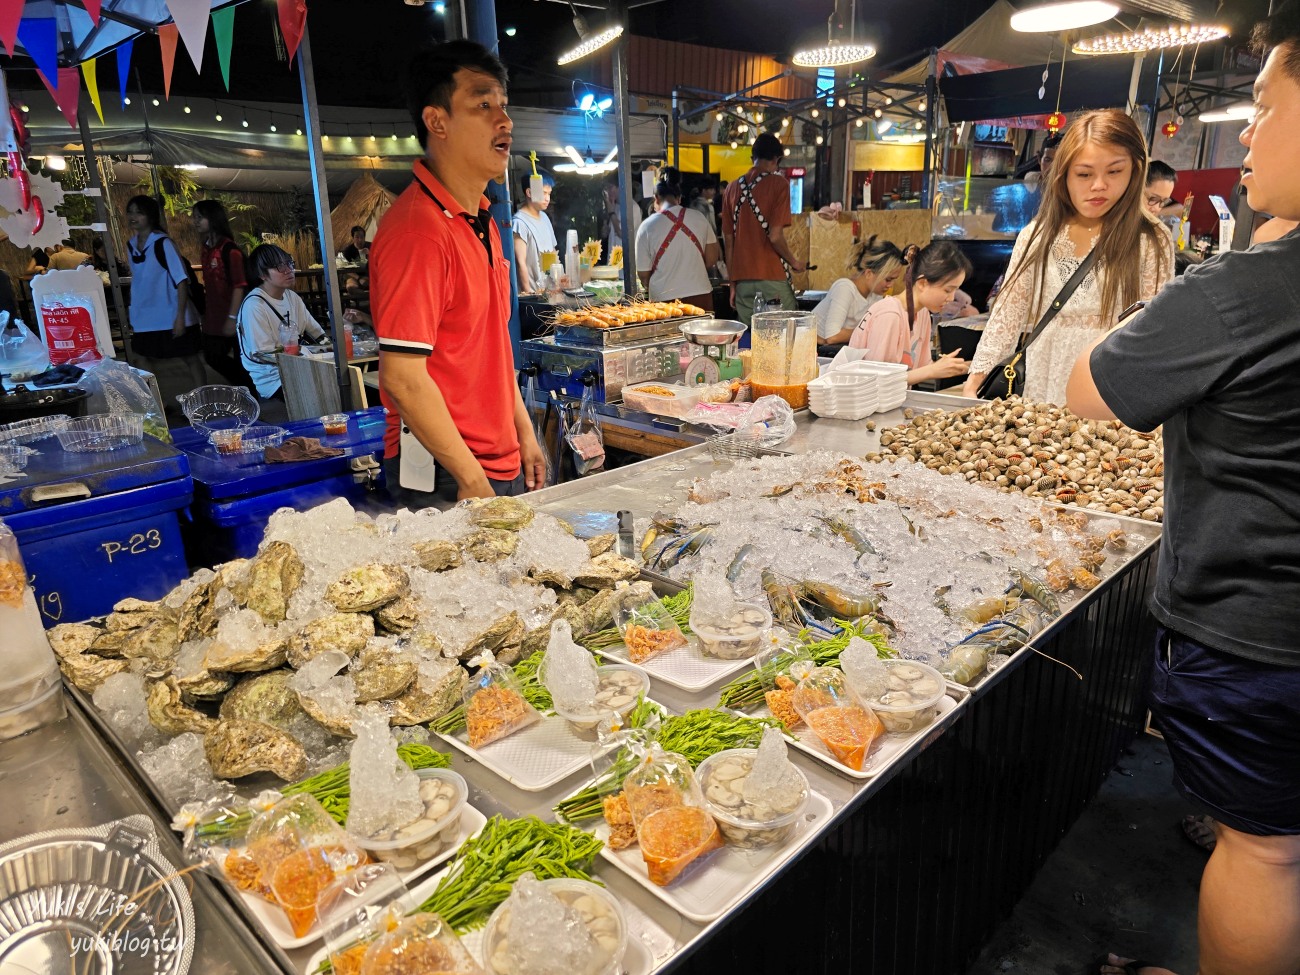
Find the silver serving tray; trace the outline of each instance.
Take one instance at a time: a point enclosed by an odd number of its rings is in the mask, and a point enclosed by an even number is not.
[[[187,975],[194,948],[195,920],[187,883],[160,851],[152,823],[146,816],[136,815],[95,828],[54,830],[33,834],[0,846],[0,971],[19,975]]]
[[[656,339],[680,337],[680,326],[686,323],[704,320],[699,316],[679,317],[605,328],[600,328],[577,325],[556,325],[554,333],[557,345],[602,346],[621,346],[648,342]]]

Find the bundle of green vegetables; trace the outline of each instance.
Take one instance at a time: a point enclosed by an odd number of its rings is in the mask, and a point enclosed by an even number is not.
[[[689,586],[678,593],[664,597],[660,600],[676,622],[684,634],[690,635],[689,620],[693,599],[693,588]],[[575,637],[576,642],[594,652],[623,644],[623,638],[617,627],[610,627],[599,631]]]

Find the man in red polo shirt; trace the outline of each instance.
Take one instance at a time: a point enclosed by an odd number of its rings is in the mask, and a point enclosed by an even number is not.
[[[389,411],[384,462],[391,493],[408,507],[445,506],[466,498],[518,494],[544,486],[546,465],[516,383],[508,329],[511,272],[483,191],[488,181],[504,176],[509,162],[512,124],[506,110],[506,70],[482,45],[454,40],[416,56],[408,72],[407,101],[426,156],[413,165],[415,178],[382,219],[370,252],[371,300],[380,349],[379,378],[382,401]],[[435,478],[426,478],[429,455],[436,466]]]

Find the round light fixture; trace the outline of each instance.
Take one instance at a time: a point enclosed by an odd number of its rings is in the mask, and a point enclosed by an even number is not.
[[[818,135],[815,140],[816,144],[820,146],[825,142],[822,136]]]
[[[1198,116],[1199,120],[1204,123],[1211,123],[1235,121],[1252,121],[1255,113],[1254,105],[1247,103],[1238,103],[1215,109],[1202,113]]]
[[[215,121],[219,122],[223,121],[223,116],[219,113],[218,113],[214,115]]]
[[[1194,45],[1216,41],[1228,35],[1229,29],[1219,25],[1189,25],[1183,24],[1157,29],[1147,29],[1125,33],[1102,35],[1078,41],[1072,47],[1073,53],[1093,55],[1137,53],[1187,45]]]
[[[623,32],[623,25],[616,25],[596,34],[586,35],[580,44],[557,59],[557,65],[566,65],[589,55],[611,43],[621,36]]]
[[[510,37],[514,37],[517,32],[517,28],[512,26],[505,28],[504,32],[506,36]]]
[[[1119,6],[1106,0],[1066,0],[1062,2],[1038,3],[1011,15],[1010,26],[1018,32],[1060,32],[1092,26],[1113,18],[1119,11]]]
[[[853,64],[873,58],[877,52],[873,45],[862,43],[850,43],[844,44],[832,42],[824,46],[800,51],[793,55],[792,62],[798,67],[833,67]]]
[[[813,108],[810,113],[813,118],[819,117],[819,109]]]

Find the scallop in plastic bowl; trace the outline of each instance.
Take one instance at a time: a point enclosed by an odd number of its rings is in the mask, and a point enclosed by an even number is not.
[[[703,761],[695,771],[709,811],[729,845],[747,849],[755,849],[784,844],[792,836],[809,796],[809,785],[803,772],[795,767],[804,788],[796,806],[783,812],[748,801],[732,783],[744,781],[757,753],[757,749],[735,748],[716,753]],[[739,769],[743,769],[739,775],[730,775]]]
[[[701,620],[693,606],[689,621],[691,630],[698,638],[700,649],[705,655],[728,660],[744,659],[752,656],[762,648],[766,636],[772,625],[772,614],[766,607],[756,603],[739,603],[731,619],[724,624]]]
[[[938,704],[947,692],[945,679],[937,669],[917,661],[902,659],[880,661],[889,669],[889,688],[882,693],[868,698],[864,694],[863,699],[881,722],[888,733],[899,735],[910,734],[930,725],[938,715]]]
[[[571,972],[566,975],[610,975],[619,972],[628,937],[626,921],[621,905],[609,891],[591,882],[573,878],[556,878],[540,881],[558,899],[577,910],[600,948],[589,969]],[[510,906],[508,901],[499,906],[490,917],[483,938],[484,969],[491,975],[514,975],[509,958],[508,938],[509,934]]]
[[[244,386],[206,385],[177,397],[186,418],[194,428],[207,435],[216,430],[241,430],[253,424],[260,414],[260,404]]]
[[[574,731],[581,735],[587,735],[595,732],[602,718],[612,713],[617,713],[620,719],[625,719],[630,711],[634,708],[639,696],[649,693],[650,679],[646,673],[630,666],[614,665],[605,665],[597,668],[598,686],[594,710],[586,712],[570,712],[554,706],[555,713],[566,720]]]
[[[399,869],[409,869],[434,857],[453,841],[459,832],[461,815],[468,799],[468,789],[465,779],[454,771],[447,769],[426,768],[415,771],[421,781],[421,798],[425,805],[425,811],[420,818],[396,831],[393,837],[383,840],[350,833],[356,844],[380,861],[389,863]]]
[[[139,444],[143,437],[144,415],[133,413],[93,414],[71,420],[65,428],[56,433],[63,450],[73,452],[85,452],[108,451]]]

